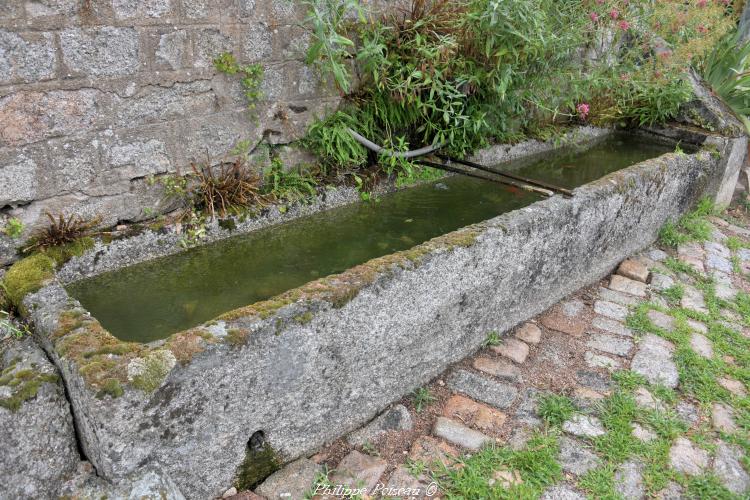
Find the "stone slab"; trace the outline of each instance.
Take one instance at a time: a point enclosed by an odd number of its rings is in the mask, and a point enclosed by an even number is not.
[[[617,321],[625,321],[628,315],[628,311],[627,307],[611,302],[603,300],[597,300],[594,304],[594,311],[598,314]]]
[[[609,288],[615,291],[629,294],[635,296],[644,298],[647,297],[647,286],[645,282],[637,281],[618,275],[612,275],[610,279]]]
[[[433,434],[455,445],[475,451],[487,444],[493,442],[493,439],[454,420],[443,417],[438,417],[433,428]]]
[[[649,271],[647,267],[642,263],[635,259],[627,259],[622,262],[618,268],[617,273],[627,278],[644,283],[648,282]]]
[[[566,437],[559,438],[560,450],[558,459],[564,471],[568,473],[580,476],[597,467],[601,464],[601,459],[594,453],[590,449],[587,445],[578,440]]]
[[[512,382],[519,382],[521,378],[520,370],[518,366],[511,362],[502,358],[493,358],[482,357],[474,359],[473,366],[476,369],[505,381]]]
[[[500,409],[508,408],[513,403],[517,396],[518,391],[515,387],[505,383],[496,381],[465,370],[458,370],[451,375],[448,380],[448,387],[454,390],[462,393],[478,401],[483,402]]]
[[[322,470],[322,466],[306,458],[302,458],[287,465],[267,478],[255,491],[257,494],[269,499],[284,498],[303,498],[306,492],[311,489],[318,473]]]
[[[343,458],[330,478],[331,483],[335,485],[343,485],[352,488],[362,488],[368,491],[372,491],[387,467],[387,462],[383,459],[364,454],[354,450]]]
[[[445,404],[443,411],[443,415],[451,419],[459,421],[468,426],[479,430],[483,432],[492,431],[499,432],[506,420],[507,416],[498,410],[476,402],[462,395],[452,395]]]
[[[492,346],[491,350],[500,355],[513,361],[518,364],[524,363],[529,353],[529,345],[515,338],[504,338],[500,345]]]

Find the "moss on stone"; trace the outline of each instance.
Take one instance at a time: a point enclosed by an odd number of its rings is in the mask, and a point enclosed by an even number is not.
[[[307,312],[295,316],[294,320],[299,323],[302,324],[306,324],[310,323],[313,319],[314,315],[311,311],[307,311]]]
[[[61,266],[74,257],[80,256],[95,246],[95,240],[91,237],[82,237],[70,243],[58,246],[45,248],[41,251],[54,261],[59,266]]]
[[[177,361],[173,353],[168,350],[163,349],[153,351],[141,358],[136,358],[131,361],[128,366],[128,378],[133,386],[145,392],[152,392],[160,387],[166,377],[175,365]]]
[[[16,307],[20,307],[22,301],[25,296],[38,290],[44,285],[45,281],[53,278],[55,265],[54,261],[46,255],[42,254],[35,254],[19,261],[12,265],[6,274],[3,281],[3,287],[11,304]]]
[[[102,358],[79,366],[79,372],[86,382],[93,387],[100,390],[107,384],[109,380],[115,379],[126,380],[126,372],[116,360],[110,359]]]
[[[129,353],[136,353],[142,349],[142,345],[135,343],[127,343],[115,338],[108,332],[94,319],[88,319],[81,322],[80,326],[59,337],[55,347],[57,352],[62,356],[85,362],[86,359],[91,359],[106,354],[116,354],[121,355]]]
[[[96,394],[99,399],[106,397],[104,396],[109,396],[114,399],[119,397],[124,394],[124,390],[119,380],[113,378],[109,378],[104,381],[101,386],[100,392]]]
[[[228,331],[226,337],[227,342],[233,345],[238,346],[243,345],[245,342],[249,333],[247,330],[234,328],[229,330]]]
[[[83,353],[84,358],[90,358],[94,356],[109,354],[120,356],[138,350],[138,344],[134,343],[127,343],[123,342],[104,346],[98,349]]]
[[[186,364],[195,356],[205,350],[205,346],[216,341],[210,333],[197,328],[177,333],[169,337],[165,345],[174,355],[177,361],[182,365]]]
[[[73,361],[77,365],[79,373],[87,384],[95,389],[100,390],[104,389],[105,384],[114,384],[109,380],[114,379],[121,383],[127,382],[127,364],[134,358],[140,355],[146,349],[141,344],[121,341],[110,334],[94,319],[86,315],[79,309],[73,309],[62,312],[59,317],[57,329],[49,336],[54,343],[55,350],[60,356]]]
[[[356,297],[361,289],[375,281],[378,277],[391,271],[394,267],[413,268],[421,264],[424,257],[438,250],[452,250],[456,248],[472,246],[483,229],[479,224],[475,226],[438,237],[410,249],[373,259],[363,264],[354,267],[340,274],[322,278],[286,292],[267,300],[236,309],[219,316],[217,320],[229,321],[255,316],[265,320],[287,305],[303,300],[325,300],[337,308],[341,308]]]
[[[252,490],[268,477],[280,468],[280,462],[277,457],[277,455],[270,446],[266,444],[261,450],[254,450],[248,447],[245,458],[238,468],[235,484],[236,488],[241,491]]]
[[[0,383],[0,385],[4,385],[12,388],[11,396],[4,398],[0,398],[0,406],[15,412],[19,410],[24,402],[28,401],[36,396],[41,385],[45,383],[58,383],[58,376],[55,374],[42,373],[32,369],[25,369],[14,372],[7,372],[7,367],[3,374],[3,379]],[[12,371],[15,365],[9,367]]]
[[[210,333],[198,328],[175,334],[168,338],[163,347],[150,348],[140,343],[122,341],[114,337],[95,320],[80,309],[71,309],[62,312],[58,318],[57,329],[49,335],[57,354],[75,363],[81,376],[90,387],[98,391],[96,396],[101,397],[107,396],[118,397],[124,392],[124,385],[129,382],[134,387],[149,392],[159,387],[168,373],[178,361],[182,364],[189,362],[194,356],[205,349],[206,344],[217,342]]]
[[[2,280],[0,280],[0,311],[7,311],[11,308],[12,304],[11,304],[10,300],[5,291],[4,285]]]

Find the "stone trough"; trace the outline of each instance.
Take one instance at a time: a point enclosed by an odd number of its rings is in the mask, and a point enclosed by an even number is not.
[[[575,189],[572,199],[556,196],[445,235],[403,252],[378,258],[334,276],[319,279],[271,299],[228,312],[211,322],[146,345],[123,342],[111,336],[62,286],[71,280],[180,250],[174,237],[149,233],[101,247],[68,263],[46,287],[24,299],[24,308],[33,320],[36,338],[61,373],[70,402],[81,452],[102,478],[115,481],[143,470],[158,470],[188,498],[211,498],[231,486],[239,475],[262,475],[270,462],[284,463],[314,453],[321,446],[361,426],[389,405],[441,373],[446,367],[479,349],[490,331],[504,332],[544,310],[577,289],[608,274],[620,260],[654,242],[661,225],[689,210],[698,199],[708,195],[722,205],[729,201],[747,146],[747,138],[709,133],[687,125],[633,132],[698,146],[695,154],[670,153],[632,166]],[[247,223],[242,231],[296,217],[313,210],[351,201],[353,193],[343,191],[326,202]],[[498,148],[507,158],[523,151]],[[222,237],[218,228],[208,240]]]

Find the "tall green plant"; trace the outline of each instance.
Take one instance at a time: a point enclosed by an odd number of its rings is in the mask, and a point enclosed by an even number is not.
[[[354,41],[344,32],[346,21],[352,21],[352,17],[361,22],[366,21],[358,0],[305,0],[304,4],[308,6],[308,15],[306,22],[312,32],[312,42],[307,53],[307,63],[318,67],[324,76],[332,76],[336,84],[343,93],[348,93],[351,89],[351,75],[348,60],[353,56],[350,52],[354,46]]]
[[[308,138],[317,151],[348,164],[365,161],[364,151],[345,137],[343,121],[391,150],[444,142],[453,153],[462,154],[485,144],[489,139],[512,134],[513,127],[526,125],[525,112],[539,89],[549,87],[550,67],[572,64],[574,52],[583,40],[581,26],[585,19],[578,1],[536,0],[413,0],[408,11],[390,13],[379,20],[346,24],[347,17],[340,9],[347,3],[342,0],[314,0],[308,20],[314,38],[307,59],[316,63],[323,73],[332,76],[343,90],[348,88],[347,59],[355,54],[360,86],[338,116],[312,128]],[[520,125],[508,120],[508,116],[520,117]],[[334,10],[335,16],[323,18],[322,13]],[[335,142],[343,148],[338,154],[332,146]]]
[[[703,76],[712,89],[743,121],[750,134],[750,40],[742,42],[740,32],[736,31],[725,36],[703,62],[701,68]]]

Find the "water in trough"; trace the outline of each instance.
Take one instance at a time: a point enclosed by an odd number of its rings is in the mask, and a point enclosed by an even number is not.
[[[539,195],[495,183],[462,176],[453,176],[383,196],[376,202],[354,204],[330,210],[170,256],[146,262],[70,284],[67,290],[114,335],[123,340],[149,342],[197,325],[235,308],[264,300],[318,278],[343,271],[373,258],[410,248],[432,238],[530,204],[540,199]],[[629,135],[617,134],[583,152],[569,151],[548,155],[541,160],[510,163],[500,167],[527,177],[571,188],[593,181],[609,173],[667,152],[671,148]]]

